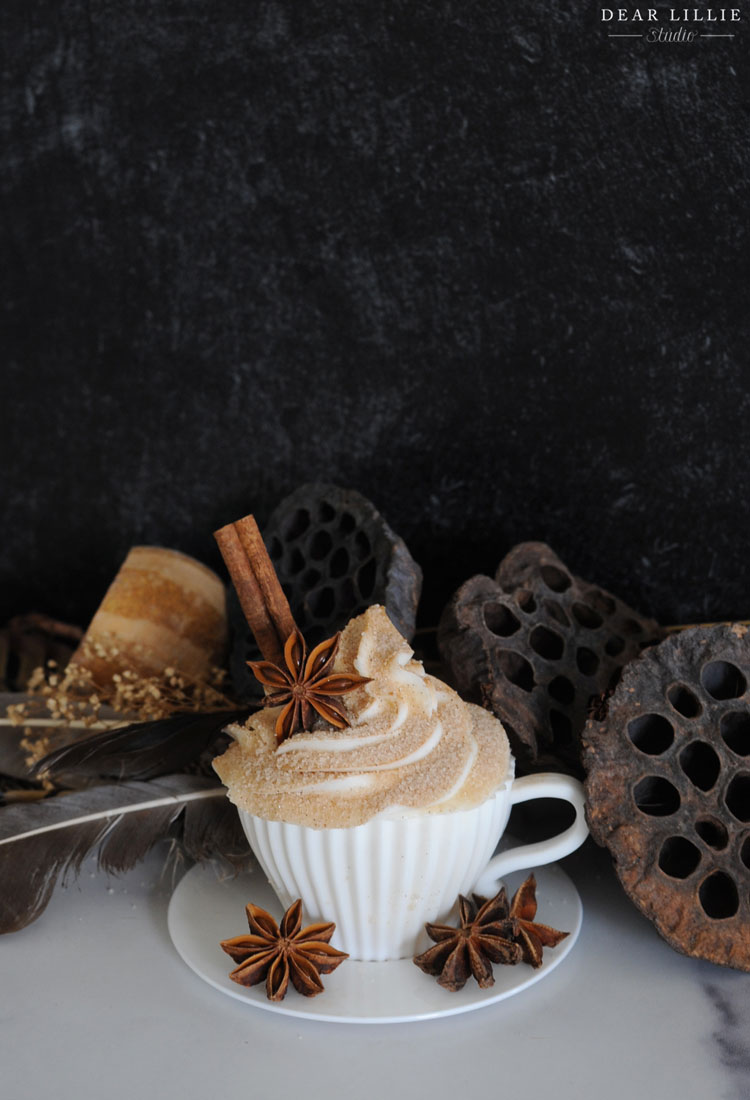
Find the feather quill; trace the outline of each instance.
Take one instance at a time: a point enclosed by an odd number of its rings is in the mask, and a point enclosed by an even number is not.
[[[55,750],[40,760],[34,769],[34,776],[46,776],[57,781],[66,781],[73,785],[80,785],[80,780],[96,779],[143,780],[180,771],[196,761],[220,736],[224,726],[247,717],[249,707],[241,709],[201,713],[184,713],[153,721],[135,723],[112,730],[105,730]]]
[[[44,911],[59,877],[78,873],[82,860],[96,847],[100,868],[115,873],[128,870],[141,860],[157,841],[168,835],[182,841],[185,852],[195,860],[221,856],[237,871],[253,863],[236,814],[222,787],[206,777],[175,774],[147,782],[116,783],[60,795],[32,804],[0,808],[0,933],[16,931],[32,922]]]

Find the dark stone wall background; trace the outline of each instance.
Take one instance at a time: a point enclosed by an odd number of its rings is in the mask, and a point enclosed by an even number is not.
[[[210,531],[250,509],[263,519],[284,494],[313,476],[358,488],[377,503],[426,569],[422,622],[433,621],[450,590],[473,571],[488,570],[520,538],[547,539],[574,569],[667,621],[750,616],[746,539],[750,517],[749,88],[750,9],[731,39],[663,44],[607,39],[597,5],[563,0],[388,0],[384,3],[194,0],[6,0],[2,10],[2,216],[3,392],[0,431],[3,487],[0,618],[31,607],[82,622],[89,616],[131,543],[159,541],[220,565]]]

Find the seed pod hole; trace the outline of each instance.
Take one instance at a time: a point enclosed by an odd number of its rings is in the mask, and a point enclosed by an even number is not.
[[[643,813],[649,816],[669,816],[677,811],[680,806],[680,794],[676,787],[665,778],[657,776],[646,776],[634,787],[633,794],[637,808]]]
[[[673,836],[666,839],[661,847],[658,860],[659,866],[664,873],[673,878],[680,879],[686,879],[696,870],[701,860],[701,853],[697,846],[685,837]]]
[[[335,600],[333,589],[327,586],[314,593],[310,601],[311,609],[315,617],[319,619],[326,619],[331,613],[333,609]]]
[[[374,590],[376,577],[377,565],[375,559],[373,558],[362,565],[357,574],[357,581],[360,593],[364,600],[369,598]]]
[[[549,711],[549,720],[553,738],[553,744],[557,747],[561,748],[570,744],[572,740],[572,725],[570,720],[565,714],[553,708]]]
[[[537,654],[546,660],[555,661],[561,659],[564,649],[564,643],[562,637],[555,632],[543,626],[537,626],[531,633],[529,640],[531,646]]]
[[[368,557],[371,551],[371,544],[367,536],[363,531],[360,530],[356,532],[354,539],[354,547],[359,558],[363,560]]]
[[[605,645],[605,651],[607,655],[614,657],[618,656],[622,652],[625,647],[625,643],[623,639],[617,635],[612,635],[607,641]]]
[[[572,606],[572,612],[579,624],[585,628],[590,629],[598,629],[604,621],[597,611],[587,605],[580,602],[575,602]]]
[[[733,778],[730,783],[725,796],[725,801],[728,809],[736,819],[742,822],[750,822],[750,775],[742,774]]]
[[[699,899],[702,907],[707,916],[713,919],[726,919],[735,915],[739,908],[739,896],[735,882],[727,873],[716,871],[705,879],[701,884],[699,890]]]
[[[304,574],[302,578],[302,583],[306,588],[310,589],[317,585],[321,578],[321,574],[319,570],[314,568],[309,568]]]
[[[291,553],[289,561],[289,573],[295,576],[301,572],[305,564],[305,560],[301,551],[298,547],[294,547]]]
[[[742,756],[750,755],[750,714],[743,711],[731,711],[722,716],[720,727],[722,737],[729,749],[737,755]]]
[[[702,741],[694,741],[687,745],[680,754],[679,761],[684,773],[697,788],[703,791],[709,791],[715,784],[720,772],[721,766],[720,758],[712,746]]]
[[[329,576],[333,579],[337,579],[345,576],[349,568],[349,555],[345,547],[341,546],[334,551],[329,562]]]
[[[697,834],[704,842],[709,847],[717,851],[723,850],[727,847],[729,840],[728,832],[724,824],[715,818],[707,817],[696,821],[695,826],[695,830]]]
[[[599,658],[592,650],[586,647],[578,647],[576,654],[576,663],[579,670],[584,676],[594,676],[598,670],[599,664]]]
[[[352,615],[358,614],[361,611],[365,610],[367,605],[361,603],[360,597],[352,577],[346,577],[341,586],[341,597],[345,605],[352,608]]]
[[[674,684],[667,690],[667,697],[671,705],[677,712],[685,717],[690,718],[696,717],[701,713],[702,709],[701,703],[695,694],[686,686],[682,684]]]
[[[548,685],[547,689],[550,696],[557,702],[563,705],[569,705],[573,703],[575,696],[575,689],[573,684],[566,676],[556,676]]]
[[[745,678],[740,670],[734,665],[725,661],[714,661],[706,664],[703,668],[701,674],[701,680],[705,689],[714,699],[721,700],[738,698],[744,694],[747,687]]]
[[[321,561],[327,557],[331,550],[333,545],[331,536],[326,530],[318,530],[314,535],[310,543],[309,550],[310,557],[316,561]]]
[[[341,516],[339,522],[339,529],[342,534],[349,534],[355,529],[356,525],[355,518],[350,513],[344,512]]]
[[[569,588],[571,584],[571,579],[567,573],[555,566],[551,565],[543,565],[540,569],[540,574],[546,586],[551,590],[555,592],[563,592]]]
[[[291,517],[289,522],[284,532],[286,540],[292,540],[298,538],[306,531],[310,524],[310,513],[305,509],[298,509]]]
[[[498,655],[498,664],[503,674],[511,683],[529,693],[534,688],[534,673],[530,662],[520,654],[509,650],[503,650]]]
[[[672,745],[674,738],[674,731],[670,722],[660,714],[645,714],[631,721],[627,728],[628,735],[633,744],[642,752],[648,755],[661,755]]]
[[[562,606],[554,600],[548,600],[543,601],[543,607],[547,614],[558,623],[565,627],[570,627],[570,619]]]
[[[533,614],[536,610],[537,605],[533,594],[527,590],[521,590],[515,595],[516,602],[520,609],[528,614]]]
[[[499,637],[508,637],[514,634],[520,627],[520,621],[506,605],[498,603],[484,605],[483,614],[485,624],[490,633]]]
[[[323,523],[330,523],[335,518],[336,512],[334,507],[327,500],[321,500],[318,507],[318,513],[319,521]]]

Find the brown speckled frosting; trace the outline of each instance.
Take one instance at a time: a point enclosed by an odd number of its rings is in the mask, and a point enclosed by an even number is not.
[[[489,798],[513,773],[509,745],[501,723],[487,711],[465,702],[442,682],[426,674],[408,644],[391,623],[383,607],[376,605],[349,623],[342,635],[335,670],[370,677],[372,681],[343,698],[351,727],[341,730],[324,727],[296,735],[277,746],[274,729],[278,708],[268,708],[250,717],[245,724],[228,727],[236,742],[213,764],[235,805],[259,817],[321,828],[357,826],[381,813],[447,812],[472,808]]]

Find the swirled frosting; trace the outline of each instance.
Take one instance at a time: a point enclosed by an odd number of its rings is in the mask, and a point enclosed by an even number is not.
[[[232,801],[241,809],[263,818],[317,827],[343,827],[358,825],[383,812],[444,812],[471,808],[486,800],[512,773],[512,760],[505,731],[497,719],[482,708],[464,702],[447,685],[427,674],[382,607],[375,605],[349,623],[342,635],[334,670],[369,677],[371,681],[342,698],[351,727],[336,731],[323,723],[311,731],[294,735],[277,747],[274,726],[279,708],[267,708],[251,716],[245,724],[227,727],[235,742],[213,764]]]

